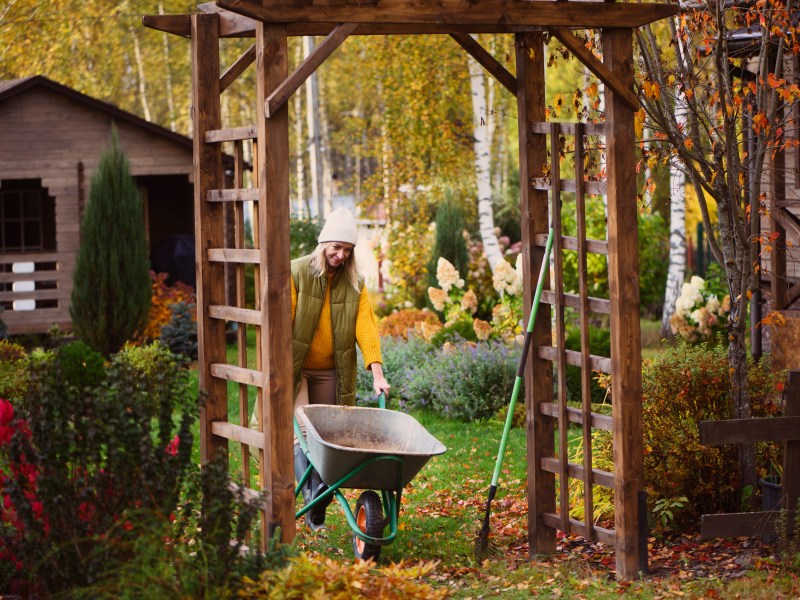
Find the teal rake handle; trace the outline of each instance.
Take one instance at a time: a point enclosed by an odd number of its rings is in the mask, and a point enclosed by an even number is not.
[[[489,494],[489,504],[496,492],[503,460],[516,404],[524,374],[524,370],[530,345],[535,320],[544,284],[545,275],[553,243],[553,230],[551,226],[547,238],[544,257],[540,268],[539,275],[524,339],[522,352],[519,363],[502,435],[495,466]]]

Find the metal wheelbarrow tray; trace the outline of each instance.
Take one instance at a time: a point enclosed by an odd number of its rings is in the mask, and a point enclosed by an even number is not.
[[[306,440],[311,461],[322,479],[328,486],[384,490],[398,490],[406,486],[428,461],[431,457],[446,452],[446,447],[433,436],[413,417],[401,412],[376,408],[323,405],[298,406],[295,412],[298,421],[306,430]]]

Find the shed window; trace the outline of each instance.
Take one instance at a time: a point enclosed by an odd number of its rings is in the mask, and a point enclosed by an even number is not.
[[[3,180],[0,184],[0,252],[31,252],[55,250],[55,201],[42,186],[40,180]]]

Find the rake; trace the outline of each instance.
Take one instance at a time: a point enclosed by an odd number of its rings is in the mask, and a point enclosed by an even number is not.
[[[553,228],[550,227],[546,244],[545,251],[532,304],[514,385],[505,421],[487,501],[483,523],[475,543],[474,552],[477,558],[481,559],[485,554],[489,543],[491,503],[495,496],[497,491],[501,468],[517,400],[523,379],[524,370],[531,341],[534,324],[544,283],[546,269],[553,243]]]

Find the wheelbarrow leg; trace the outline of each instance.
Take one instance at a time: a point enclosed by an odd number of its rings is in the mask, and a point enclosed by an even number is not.
[[[299,444],[295,444],[294,449],[294,470],[296,479],[298,482],[302,480],[308,470],[311,471],[301,489],[305,505],[309,504],[313,499],[325,492],[328,488],[322,481],[316,470],[310,465],[307,457]],[[306,515],[306,520],[309,526],[315,530],[324,525],[327,507],[333,499],[333,494],[311,509]]]

